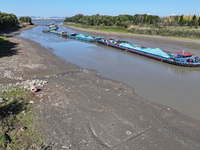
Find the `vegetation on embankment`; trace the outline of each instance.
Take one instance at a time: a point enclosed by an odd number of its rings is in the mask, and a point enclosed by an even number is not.
[[[5,43],[6,42],[8,42],[8,39],[4,36],[0,36],[0,45],[1,47],[6,46]]]
[[[88,30],[92,30],[109,32],[113,32],[128,33],[146,35],[164,36],[166,36],[180,38],[196,39],[200,39],[200,30],[193,29],[189,29],[184,27],[175,27],[159,28],[144,26],[133,26],[130,28],[126,28],[105,26],[103,27],[95,26],[91,26],[78,24],[70,23],[65,23],[62,25],[69,26],[79,28],[83,28]]]
[[[19,23],[17,18],[16,15],[12,14],[4,13],[0,12],[0,29],[3,29],[17,26]]]
[[[31,105],[30,104],[30,100],[34,99],[34,95],[27,90],[21,86],[17,84],[0,84],[0,90],[1,88],[0,95],[0,149],[9,150],[23,149],[27,149],[28,147],[33,145],[33,143],[42,143],[41,138],[40,140],[40,135],[37,135],[35,131],[35,127],[33,117],[34,112]]]
[[[165,27],[161,28],[163,27],[158,28],[154,27],[144,27],[146,26],[142,27],[143,26],[139,27],[134,27],[130,29],[128,29],[128,32],[135,34],[153,35],[164,36],[176,37],[181,38],[199,39],[200,39],[200,31],[199,29],[195,29],[183,27]]]
[[[31,24],[29,25],[33,25],[32,20],[30,17],[26,16],[27,17],[20,17],[19,20],[21,24],[26,23]]]
[[[130,15],[108,16],[102,16],[98,14],[96,15],[89,16],[85,16],[81,14],[79,14],[72,17],[67,17],[64,22],[65,26],[66,25],[82,28],[85,28],[91,30],[95,30],[111,32],[120,32],[138,34],[152,35],[167,36],[177,37],[192,38],[200,38],[200,32],[199,28],[200,22],[200,17],[196,16],[197,15],[191,16],[192,15],[187,16],[181,15],[183,16],[172,16],[160,18],[159,16],[147,15],[136,15],[132,16]]]
[[[63,23],[64,26],[69,26],[77,28],[83,28],[89,30],[101,31],[114,32],[128,33],[127,29],[119,27],[112,27],[106,26],[102,27],[98,26],[91,26],[78,24],[72,23]]]
[[[12,14],[5,13],[0,11],[0,30],[10,29],[14,30],[24,26],[26,26],[26,24],[28,24],[32,25],[32,19],[29,17],[20,17],[18,21],[18,19],[16,15]]]
[[[2,84],[2,81],[0,81],[0,150],[6,150],[39,149],[48,149],[49,146],[44,145],[40,134],[36,132],[36,124],[34,123],[35,109],[30,102],[35,98],[33,93],[32,93],[20,83],[12,84],[14,83],[7,83],[10,81],[5,79],[5,83],[9,84]],[[6,32],[9,37],[14,29],[14,32],[24,26],[26,26],[29,24],[20,23],[15,15],[11,14],[3,13],[0,12],[0,29],[3,34]],[[8,38],[4,36],[0,36],[0,57],[2,68],[3,74],[7,69],[7,65],[3,64],[8,64],[7,57],[12,56],[18,52],[15,48],[17,44],[12,42]],[[3,79],[3,75],[2,77],[1,79]],[[20,68],[15,68],[18,69]]]

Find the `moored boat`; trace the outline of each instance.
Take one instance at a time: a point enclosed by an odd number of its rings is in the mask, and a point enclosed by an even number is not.
[[[46,29],[42,31],[45,33],[50,33],[62,36],[63,33],[60,31],[58,31],[50,29]]]
[[[45,26],[55,25],[54,24],[54,23],[50,23]]]
[[[95,38],[90,36],[86,36],[82,34],[81,34],[72,33],[67,36],[70,38],[86,41],[93,42],[95,41]]]
[[[200,66],[200,58],[194,55],[196,54],[188,52],[182,51],[179,52],[174,52],[170,53],[168,52],[170,56],[170,59],[164,60],[164,62],[165,62],[176,65],[187,67],[195,67]]]
[[[199,57],[195,57],[193,53],[185,52],[173,52],[171,53],[160,50],[162,49],[156,48],[149,48],[132,44],[126,41],[121,41],[114,38],[110,38],[106,37],[107,38],[97,38],[97,41],[100,43],[117,48],[123,50],[131,52],[144,56],[165,62],[171,64],[187,67],[195,67],[200,66],[200,59]]]
[[[163,62],[180,66],[189,67],[195,67],[200,66],[200,58],[195,56],[193,53],[185,52],[184,51],[178,52],[167,52],[162,50],[158,48],[150,48],[138,45],[132,44],[126,41],[117,40],[116,38],[108,37],[98,37],[86,36],[82,34],[78,34],[74,33],[69,34],[68,32],[61,31],[57,31],[53,29],[47,29],[42,31],[46,33],[51,33],[59,35],[65,37],[81,40],[91,42],[97,41],[99,43],[114,47],[122,50],[127,51],[144,56],[158,60]]]
[[[95,40],[95,38],[91,36],[86,36],[82,34],[78,34],[74,33],[69,34],[68,32],[62,31],[58,31],[50,29],[46,29],[42,31],[45,33],[50,33],[59,35],[65,37],[76,39],[90,42],[94,42]]]
[[[48,26],[50,27],[49,28],[52,30],[58,30],[58,26],[53,24],[52,24]]]

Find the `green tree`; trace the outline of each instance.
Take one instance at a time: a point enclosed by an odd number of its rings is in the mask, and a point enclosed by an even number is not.
[[[198,24],[200,27],[200,16],[198,20]]]
[[[5,13],[0,12],[0,29],[6,28],[9,27],[17,26],[18,24],[18,20],[16,16],[17,15]]]
[[[143,23],[146,24],[147,24],[147,19],[148,17],[146,13],[144,16]]]
[[[181,27],[182,26],[185,24],[184,15],[181,15],[179,23]]]
[[[26,16],[26,17],[23,16],[19,18],[19,20],[22,24],[24,22],[27,23],[32,24],[32,19],[31,18]]]
[[[145,23],[148,24],[155,24],[155,25],[161,22],[161,20],[159,16],[143,15],[138,15],[138,14],[133,16],[131,15],[126,15],[128,14],[115,16],[101,15],[97,14],[95,15],[89,16],[77,15],[70,17],[65,18],[64,22],[69,22],[80,23],[84,25],[99,26],[118,26],[127,28],[129,26],[134,23],[135,24],[141,24]]]
[[[196,15],[194,15],[191,22],[191,25],[196,27],[197,29],[198,25],[198,21]]]

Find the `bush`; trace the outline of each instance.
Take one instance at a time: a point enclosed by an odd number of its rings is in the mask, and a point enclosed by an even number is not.
[[[169,29],[170,28],[166,29],[165,28],[159,29],[155,28],[147,29],[137,28],[133,28],[129,30],[128,31],[128,32],[136,34],[140,34],[153,35],[168,36],[172,36],[187,37],[191,37],[200,38],[200,30],[196,29]]]
[[[20,17],[19,20],[21,23],[25,23],[23,22],[28,23],[31,25],[34,23],[32,23],[32,19],[29,17]]]
[[[17,18],[16,15],[12,14],[4,13],[0,12],[0,29],[3,29],[4,28],[17,26],[18,24],[19,23]]]

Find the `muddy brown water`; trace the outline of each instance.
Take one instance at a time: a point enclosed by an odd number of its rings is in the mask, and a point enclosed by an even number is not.
[[[133,92],[137,95],[147,100],[165,105],[193,118],[200,120],[200,68],[186,68],[163,63],[158,61],[117,49],[96,43],[85,42],[77,40],[64,38],[55,35],[43,33],[42,30],[48,28],[45,25],[52,22],[42,21],[44,22],[34,22],[40,25],[30,30],[22,32],[19,36],[30,39],[39,43],[44,46],[55,54],[68,62],[72,63],[86,69],[94,69],[102,76],[109,79],[125,83],[126,84],[133,88]],[[150,47],[157,47],[167,51],[172,51],[183,50],[195,53],[198,56],[200,56],[200,48],[184,45],[179,43],[176,44],[168,42],[159,42],[155,40],[137,39],[118,35],[117,38],[128,41],[135,44]],[[81,33],[87,35],[91,35],[90,33],[72,30],[65,27],[59,26],[60,31],[64,30],[73,33]],[[92,34],[94,36],[107,36],[102,34]]]

